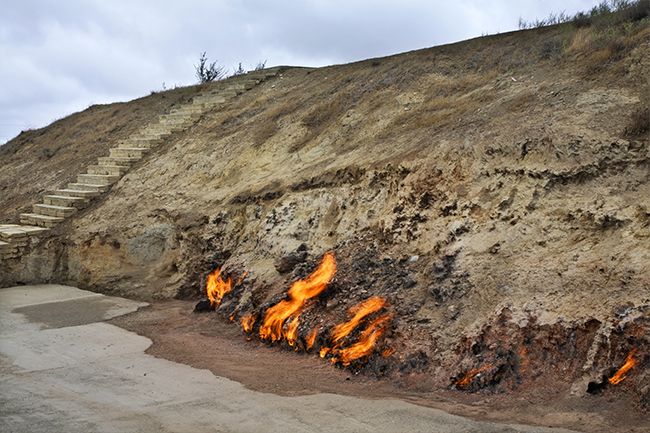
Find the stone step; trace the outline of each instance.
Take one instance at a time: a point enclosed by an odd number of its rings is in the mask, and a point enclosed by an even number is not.
[[[66,219],[62,217],[56,217],[46,216],[38,214],[20,214],[20,221],[22,224],[26,224],[49,228],[54,227],[61,222]]]
[[[43,204],[55,206],[68,207],[75,207],[78,209],[83,209],[88,205],[90,200],[87,198],[82,197],[51,195],[47,195],[43,197]]]
[[[77,176],[77,182],[82,183],[100,185],[111,185],[116,182],[121,178],[121,175],[112,175],[90,174],[81,174]]]
[[[83,183],[69,183],[67,189],[70,190],[89,191],[93,191],[102,193],[107,191],[110,189],[110,185],[89,184]]]
[[[250,81],[233,83],[226,86],[225,90],[241,91],[242,90],[244,91],[252,89],[257,83],[257,82],[248,80]]]
[[[90,190],[63,189],[62,189],[58,190],[55,190],[54,193],[56,196],[73,198],[75,197],[88,199],[96,197],[102,194],[100,191]]]
[[[200,108],[192,106],[193,105],[185,105],[187,106],[183,106],[180,108],[175,108],[170,110],[168,114],[169,115],[193,115],[202,114],[203,112]]]
[[[108,151],[110,152],[110,157],[119,157],[138,158],[142,158],[146,153],[150,151],[150,148],[112,148]]]
[[[5,242],[13,242],[24,241],[28,240],[28,233],[22,230],[18,227],[11,227],[0,229],[0,239]]]
[[[93,165],[88,167],[87,174],[108,175],[115,175],[120,176],[124,175],[129,168],[128,166],[114,165]]]
[[[11,253],[14,251],[15,247],[10,243],[2,241],[0,241],[0,256],[4,256],[6,254]]]
[[[140,157],[98,157],[98,164],[101,166],[123,166],[128,168],[130,165],[140,160]]]
[[[34,204],[33,207],[33,213],[35,214],[53,217],[59,217],[66,218],[76,213],[78,209],[74,207],[66,207],[50,205],[42,204]]]
[[[204,97],[201,99],[195,99],[193,103],[199,106],[204,110],[207,111],[211,109],[215,106],[226,102],[226,98],[219,96],[215,96],[213,97]]]
[[[19,230],[25,231],[29,236],[33,236],[41,234],[45,232],[49,231],[49,229],[35,226],[27,225],[21,225]]]
[[[156,138],[151,137],[147,138],[129,138],[125,140],[118,140],[118,147],[125,148],[151,148],[157,146],[164,141],[162,138]]]
[[[154,125],[150,125],[140,133],[132,135],[130,138],[136,139],[149,138],[163,139],[172,134],[172,132],[167,128],[159,124]]]
[[[193,114],[165,114],[159,115],[159,120],[162,124],[163,121],[169,123],[175,123],[192,122],[196,120],[201,117],[202,113],[197,113]]]
[[[129,139],[125,140],[118,140],[118,148],[150,148],[157,147],[164,140],[160,139],[154,139],[150,140],[146,139]]]

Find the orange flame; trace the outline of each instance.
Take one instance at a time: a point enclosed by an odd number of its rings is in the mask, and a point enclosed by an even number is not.
[[[220,276],[220,269],[218,269],[208,276],[206,287],[208,298],[210,299],[211,305],[217,309],[224,295],[232,289],[232,279],[230,278],[225,282]]]
[[[284,300],[267,310],[262,324],[260,328],[260,338],[265,339],[269,338],[273,341],[280,340],[283,336],[288,337],[283,331],[283,326],[288,318],[295,316],[295,322],[301,313],[306,301],[320,294],[325,288],[336,272],[336,263],[333,252],[325,254],[321,263],[317,269],[304,280],[298,281],[293,284],[288,292],[289,299]]]
[[[386,332],[391,316],[390,314],[385,314],[372,321],[360,336],[359,341],[351,346],[344,349],[340,350],[336,356],[332,358],[332,364],[339,361],[344,365],[349,365],[351,361],[358,359],[365,356],[369,356],[374,350],[375,341]]]
[[[464,378],[454,383],[458,386],[462,388],[463,388],[467,387],[477,374],[486,369],[491,365],[489,364],[480,368],[471,370],[466,374]]]
[[[624,364],[608,381],[609,384],[614,385],[618,384],[622,381],[627,377],[626,375],[628,371],[639,363],[634,359],[634,355],[638,348],[634,348],[627,357]]]
[[[240,319],[240,322],[244,331],[248,332],[252,329],[256,319],[255,315],[251,313],[250,315],[245,316]]]
[[[391,348],[386,348],[382,353],[382,357],[386,358],[387,357],[391,355],[395,352],[395,349]]]
[[[333,349],[339,348],[343,341],[362,320],[365,317],[383,308],[386,304],[385,299],[380,297],[373,297],[360,304],[352,307],[348,310],[348,314],[354,314],[353,318],[347,322],[335,326],[332,330],[332,335],[330,340],[333,345]]]
[[[296,316],[289,324],[286,331],[285,336],[287,341],[290,346],[293,346],[297,338],[297,332],[299,324],[299,316]]]
[[[313,346],[318,332],[318,326],[316,326],[308,335],[306,338],[306,351],[310,350]]]

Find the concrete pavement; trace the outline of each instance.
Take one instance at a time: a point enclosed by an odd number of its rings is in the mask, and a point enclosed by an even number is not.
[[[133,311],[146,304],[97,294],[62,285],[41,285],[0,289],[0,432],[62,432],[320,432],[568,432],[568,430],[482,423],[396,400],[367,400],[328,394],[294,397],[283,397],[251,391],[236,382],[215,376],[210,372],[152,357],[143,353],[152,341],[102,321]]]

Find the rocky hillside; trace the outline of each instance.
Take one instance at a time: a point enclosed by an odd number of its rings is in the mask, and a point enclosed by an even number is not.
[[[418,387],[456,387],[475,392],[493,392],[563,382],[571,393],[620,392],[605,381],[630,358],[636,362],[619,388],[633,394],[638,408],[650,407],[650,145],[648,133],[650,96],[650,22],[646,19],[603,28],[567,24],[479,38],[474,40],[350,64],[314,69],[285,67],[279,74],[205,114],[190,129],[172,134],[91,205],[43,235],[32,239],[24,256],[0,262],[0,285],[42,282],[70,283],[82,288],[139,299],[205,297],[206,276],[216,269],[241,283],[225,296],[218,310],[236,319],[250,313],[261,314],[282,299],[292,282],[309,276],[327,251],[334,252],[338,272],[301,318],[299,340],[305,340],[313,326],[320,326],[316,344],[325,347],[330,328],[350,316],[349,308],[374,296],[385,298],[392,322],[382,341],[384,358],[377,353],[349,367]],[[40,130],[25,132],[0,149],[1,223],[12,223],[38,199],[38,195],[81,172],[86,159],[104,155],[115,140],[135,131],[170,107],[207,89],[189,88],[155,94],[130,103],[92,107]]]

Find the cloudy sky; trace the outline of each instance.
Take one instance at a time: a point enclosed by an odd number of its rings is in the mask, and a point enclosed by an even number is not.
[[[333,0],[44,0],[0,0],[0,145],[26,129],[43,127],[57,119],[97,104],[130,100],[160,89],[195,84],[194,66],[202,52],[232,73],[239,63],[248,70],[263,60],[267,66],[285,65],[321,66],[351,62],[464,40],[487,34],[516,30],[519,18],[530,21],[547,17],[551,12],[571,14],[591,9],[598,0]]]

